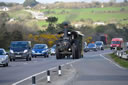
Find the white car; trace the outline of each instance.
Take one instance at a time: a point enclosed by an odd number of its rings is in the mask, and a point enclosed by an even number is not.
[[[51,55],[55,55],[56,53],[56,45],[53,45],[50,49],[50,53]]]
[[[97,47],[97,49],[104,50],[104,45],[103,41],[96,41],[95,43]]]
[[[1,65],[5,66],[3,67],[8,66],[9,60],[9,56],[8,56],[6,51],[2,48],[0,48],[0,65]]]

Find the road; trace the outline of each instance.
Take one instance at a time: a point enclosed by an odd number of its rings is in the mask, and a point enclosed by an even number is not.
[[[111,85],[114,85],[113,83],[113,82],[123,82],[128,83],[128,70],[125,70],[118,67],[114,64],[107,60],[101,56],[98,55],[100,54],[104,54],[112,52],[109,50],[105,50],[103,51],[93,52],[89,52],[84,54],[84,58],[80,59],[80,61],[74,63],[73,65],[78,73],[73,80],[74,81],[69,82],[67,85],[102,85],[102,83],[104,83],[108,81],[111,81],[112,83]],[[43,71],[69,62],[75,61],[77,60],[67,59],[57,60],[56,61],[55,56],[51,56],[48,58],[40,58],[42,57],[37,58],[33,58],[32,61],[18,60],[17,60],[14,62],[10,62],[9,67],[0,67],[0,85],[11,85],[11,84],[21,80],[32,75]],[[120,85],[121,85],[120,83],[118,84],[116,83],[115,85]],[[109,83],[105,84],[108,85]]]
[[[86,54],[86,55],[83,60],[82,60],[79,62],[73,64],[73,66],[76,70],[76,74],[74,78],[69,82],[65,85],[128,85],[128,69],[123,68],[121,67],[110,59],[110,57],[106,55],[100,55],[105,53],[103,52],[99,52],[97,53],[91,52],[87,53]]]
[[[47,69],[58,66],[64,64],[68,62],[70,62],[73,60],[71,59],[57,60],[56,61],[55,56],[50,56],[50,58],[40,58],[42,57],[32,59],[32,61],[18,60],[17,60],[14,62],[10,62],[9,67],[0,67],[0,85],[11,85],[11,84],[23,79],[39,72],[41,72],[45,70],[49,70]]]

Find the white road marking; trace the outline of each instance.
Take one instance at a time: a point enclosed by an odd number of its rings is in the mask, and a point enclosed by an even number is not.
[[[40,72],[26,78],[12,84],[12,85],[16,85],[21,83],[33,77],[34,76],[36,76],[44,73],[48,71],[45,71],[47,70]],[[67,64],[63,64],[60,66],[64,66],[68,64],[72,64],[81,60],[80,58],[79,60],[75,60],[71,62],[65,63]],[[54,67],[52,68],[48,69],[51,70],[58,68],[56,67]]]
[[[25,62],[26,63],[22,63],[25,65],[29,64]]]
[[[95,54],[97,55],[88,55],[89,57],[93,57],[101,55],[99,54]],[[113,52],[108,52],[106,53],[101,53],[101,54],[102,55],[109,54]],[[85,55],[86,55],[86,54],[85,53]]]
[[[33,77],[34,76],[35,76],[45,73],[47,71],[43,71],[41,72],[28,77],[17,82],[12,84],[12,85],[16,85],[25,81]]]
[[[101,54],[99,55],[104,58],[106,60],[110,62],[116,66],[121,69],[126,69],[124,68],[112,61]]]

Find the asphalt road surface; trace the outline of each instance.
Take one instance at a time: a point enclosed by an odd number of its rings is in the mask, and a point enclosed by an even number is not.
[[[128,85],[128,70],[122,69],[116,66],[116,65],[109,61],[104,58],[104,57],[98,55],[101,54],[106,54],[111,52],[113,51],[107,50],[103,50],[105,51],[89,52],[84,54],[84,58],[80,59],[80,61],[74,63],[73,65],[75,68],[77,72],[77,73],[74,79],[70,81],[67,85],[109,85],[107,84],[115,85],[126,85],[126,82]],[[0,85],[10,85],[25,78],[42,71],[47,70],[54,67],[70,62],[74,61],[76,61],[72,59],[68,59],[56,60],[55,56],[51,56],[48,58],[40,58],[42,57],[37,58],[33,58],[32,61],[18,60],[17,60],[14,62],[10,62],[9,67],[0,67]],[[106,83],[107,82],[109,83]],[[121,82],[123,83],[120,83]]]
[[[122,67],[121,67],[117,64],[111,60],[109,56],[103,55],[104,54],[106,53],[104,52],[110,52],[108,51],[101,52],[101,51],[96,53],[92,52],[86,53],[86,55],[83,60],[82,60],[79,62],[73,64],[73,66],[76,70],[76,74],[74,78],[69,82],[65,85],[128,85],[128,69],[126,69]]]
[[[0,85],[10,85],[25,78],[37,73],[44,71],[57,66],[64,64],[68,62],[74,61],[71,59],[66,59],[60,60],[56,60],[55,56],[51,56],[48,58],[43,58],[39,57],[37,58],[33,58],[32,61],[26,61],[23,59],[22,61],[21,59],[17,60],[14,62],[10,62],[9,67],[0,67]]]

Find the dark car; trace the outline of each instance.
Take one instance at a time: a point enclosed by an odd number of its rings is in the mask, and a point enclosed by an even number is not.
[[[10,61],[15,61],[15,59],[26,59],[26,61],[31,61],[31,57],[32,59],[31,54],[31,42],[29,41],[12,41],[10,47],[9,58],[10,56]]]
[[[48,51],[49,53],[48,46],[45,44],[35,44],[32,50],[32,56],[35,57],[39,56],[43,56],[46,57],[44,58],[49,57]]]
[[[87,50],[88,51],[97,51],[97,48],[95,43],[90,43],[89,45],[88,43]]]

